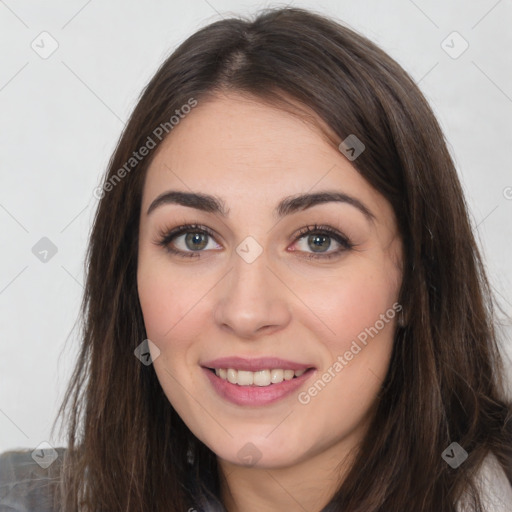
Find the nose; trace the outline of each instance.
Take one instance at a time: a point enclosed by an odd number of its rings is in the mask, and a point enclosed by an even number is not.
[[[214,320],[221,329],[228,331],[234,336],[248,340],[255,339],[282,330],[290,323],[291,315],[287,295],[288,290],[281,280],[275,275],[275,271],[269,267],[265,252],[263,252],[254,262],[248,263],[236,253],[233,254],[233,268],[223,280],[222,285],[218,289],[218,296],[214,308]]]

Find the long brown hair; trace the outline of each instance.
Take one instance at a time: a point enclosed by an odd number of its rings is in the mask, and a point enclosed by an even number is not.
[[[375,405],[374,419],[353,466],[328,506],[330,511],[363,512],[454,511],[463,491],[472,497],[474,510],[481,510],[473,478],[489,451],[494,452],[512,483],[512,405],[505,396],[504,375],[498,347],[493,299],[468,217],[468,211],[453,162],[436,118],[414,81],[393,59],[366,38],[327,18],[300,8],[266,9],[253,20],[225,19],[203,28],[182,43],[162,65],[143,92],[111,158],[90,237],[86,263],[87,278],[82,306],[81,352],[59,415],[70,431],[64,464],[62,502],[66,512],[82,508],[93,511],[184,511],[194,502],[188,491],[189,457],[192,450],[196,467],[208,468],[218,481],[215,454],[194,437],[164,395],[152,366],[144,366],[132,352],[146,337],[136,284],[139,215],[144,177],[158,147],[127,167],[127,161],[151,139],[157,147],[164,136],[155,137],[156,128],[166,126],[163,135],[172,134],[171,118],[185,105],[221,91],[239,91],[289,109],[290,101],[316,113],[332,131],[330,136],[335,147],[352,133],[365,143],[365,151],[351,164],[393,206],[404,247],[404,275],[399,301],[404,307],[404,325],[397,328],[391,363]],[[456,470],[450,467],[440,455],[454,441],[470,455]]]

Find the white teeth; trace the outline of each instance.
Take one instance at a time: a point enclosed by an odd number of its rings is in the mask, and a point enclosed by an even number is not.
[[[258,386],[266,386],[270,385],[271,381],[271,379],[270,370],[262,370],[260,371],[254,372],[254,384]],[[252,372],[247,372],[250,373]]]
[[[254,372],[242,370],[237,370],[232,368],[226,369],[216,368],[215,373],[217,376],[233,384],[237,384],[241,386],[256,386],[265,387],[274,384],[278,384],[286,380],[290,380],[295,377],[299,377],[304,374],[306,370],[304,369],[299,370],[267,369]]]
[[[272,383],[276,384],[282,382],[284,379],[284,370],[278,369],[272,369],[270,373],[270,378]]]
[[[232,369],[228,369],[227,372],[227,379],[230,383],[235,384],[237,383],[238,372],[236,370]]]
[[[238,370],[237,384],[245,386],[252,385],[256,374],[250,371],[246,371]]]
[[[291,380],[294,376],[295,373],[294,370],[284,370],[284,380]]]

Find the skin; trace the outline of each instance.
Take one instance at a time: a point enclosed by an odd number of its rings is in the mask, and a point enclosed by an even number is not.
[[[402,246],[392,208],[380,193],[370,186],[340,151],[328,143],[315,126],[291,114],[239,94],[231,93],[200,102],[164,140],[149,168],[143,190],[139,239],[138,290],[148,337],[160,350],[153,367],[168,399],[193,433],[217,455],[222,480],[222,497],[228,511],[320,510],[334,494],[368,426],[370,413],[389,365],[397,317],[388,322],[308,404],[299,403],[298,392],[307,391],[350,346],[360,333],[371,326],[397,302],[401,279]],[[216,394],[199,363],[223,356],[274,356],[312,365],[317,369],[298,391],[275,403],[256,407],[234,405]],[[340,191],[359,199],[376,217],[370,222],[356,207],[345,203],[329,202],[287,215],[278,221],[271,212],[284,196],[323,190]],[[209,244],[195,257],[178,257],[157,244],[160,231],[193,222],[209,227],[218,236],[204,238]],[[355,246],[330,259],[308,259],[315,248],[306,235],[296,241],[300,229],[314,223],[328,225],[347,236]],[[227,217],[176,204],[165,204],[146,214],[153,200],[167,190],[213,194],[221,198],[229,212]],[[235,250],[247,236],[252,236],[264,251],[251,263],[247,263]],[[249,442],[256,447],[260,458],[250,466],[241,461],[237,453]],[[170,244],[189,253],[198,246],[187,244],[183,233]],[[331,237],[323,246],[326,253],[334,252],[341,246]]]

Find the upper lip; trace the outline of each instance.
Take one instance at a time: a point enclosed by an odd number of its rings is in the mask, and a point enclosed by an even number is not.
[[[299,370],[303,369],[306,370],[313,367],[313,365],[296,362],[275,357],[263,357],[247,359],[240,357],[224,357],[202,363],[201,366],[213,369],[232,369],[248,371],[256,371],[268,369]]]

